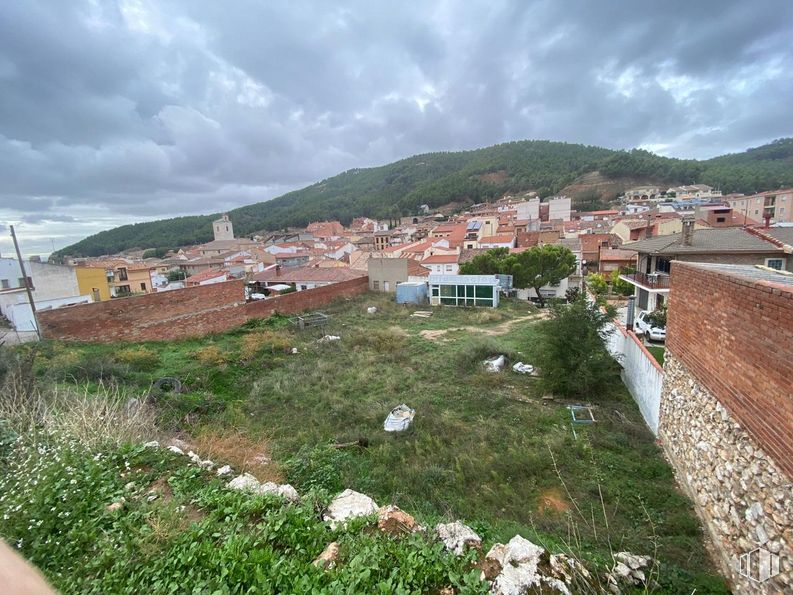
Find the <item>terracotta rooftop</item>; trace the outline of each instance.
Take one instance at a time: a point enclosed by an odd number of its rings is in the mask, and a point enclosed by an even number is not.
[[[436,254],[427,257],[421,260],[421,264],[437,264],[458,263],[459,254]]]
[[[284,283],[292,283],[304,281],[311,282],[324,282],[333,283],[346,281],[366,276],[368,275],[364,271],[343,267],[320,268],[318,267],[295,267],[281,270],[272,269],[263,271],[254,275],[253,280],[263,282],[271,282],[276,281]]]

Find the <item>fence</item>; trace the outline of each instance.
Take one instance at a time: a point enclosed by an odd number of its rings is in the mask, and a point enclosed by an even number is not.
[[[326,305],[337,299],[363,293],[368,290],[368,276],[348,281],[292,293],[256,302],[245,303],[243,282],[238,280],[165,292],[112,300],[97,303],[65,307],[40,313],[39,318],[44,337],[50,339],[98,343],[175,340],[220,332],[239,326],[252,318],[263,318],[275,313],[292,314]]]

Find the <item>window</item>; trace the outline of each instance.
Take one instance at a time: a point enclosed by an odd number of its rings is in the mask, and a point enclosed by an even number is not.
[[[306,290],[308,289],[307,285],[300,285],[300,290]],[[376,282],[375,280],[375,284],[378,284],[377,280]]]
[[[10,286],[9,280],[5,279],[2,279],[0,282],[2,286],[2,289],[8,289]]]
[[[446,267],[445,266],[447,272],[452,272],[453,270],[453,265],[449,264],[447,264]]]
[[[765,265],[770,268],[778,270],[783,270],[784,260],[781,258],[767,258],[765,261]]]
[[[431,289],[432,295],[434,297],[438,297],[439,295],[440,290],[438,285],[433,285]]]
[[[716,220],[717,223],[724,223],[726,220],[726,218],[724,217],[717,217]]]
[[[142,291],[146,291],[146,285],[143,281],[141,284],[140,282],[140,288]]]
[[[128,280],[127,269],[124,267],[120,268],[119,269],[119,279],[120,281],[124,281]]]
[[[24,277],[20,277],[19,279],[18,277],[18,286],[22,288],[26,287],[26,286],[31,288],[31,289],[35,288],[33,286],[32,278],[31,277],[27,277],[27,284]]]
[[[383,286],[384,291],[388,292],[390,289],[390,285],[388,281],[384,281]]]
[[[379,280],[374,280],[373,283],[373,290],[378,291],[379,291],[380,287],[380,283]]]

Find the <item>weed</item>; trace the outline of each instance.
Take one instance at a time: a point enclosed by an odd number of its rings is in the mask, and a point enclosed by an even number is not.
[[[283,332],[267,330],[253,332],[242,337],[240,349],[240,356],[243,361],[248,361],[253,359],[265,352],[272,354],[279,353],[285,353],[291,348],[291,342],[290,337]]]
[[[144,371],[150,371],[158,367],[160,360],[158,353],[151,348],[142,346],[130,347],[122,349],[116,352],[115,357],[116,361],[129,366],[133,369]]]
[[[203,366],[220,366],[226,364],[227,360],[226,356],[217,345],[208,345],[195,351],[193,355]]]

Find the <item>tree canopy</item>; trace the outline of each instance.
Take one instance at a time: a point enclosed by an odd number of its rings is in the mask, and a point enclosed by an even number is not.
[[[598,171],[608,177],[639,179],[670,185],[700,182],[721,188],[725,192],[753,192],[793,185],[793,139],[781,139],[763,147],[702,161],[673,159],[656,155],[644,150],[618,151],[593,146],[547,141],[518,141],[470,151],[433,153],[414,156],[380,167],[353,169],[269,201],[252,204],[228,212],[239,236],[294,227],[302,227],[315,220],[337,219],[346,225],[357,216],[385,219],[416,213],[423,203],[433,208],[452,203],[464,206],[497,198],[507,193],[534,191],[543,197],[557,193],[585,173]],[[202,243],[212,239],[211,223],[220,213],[183,217],[126,225],[98,233],[59,251],[55,255],[97,256],[132,248],[158,248]],[[576,199],[595,206],[593,192],[583,191]]]
[[[550,245],[535,246],[517,254],[510,254],[507,248],[497,248],[478,255],[470,261],[461,265],[460,274],[499,274],[512,275],[514,288],[533,288],[541,304],[546,303],[539,289],[544,286],[558,283],[575,271],[576,263],[574,254],[566,246]]]

